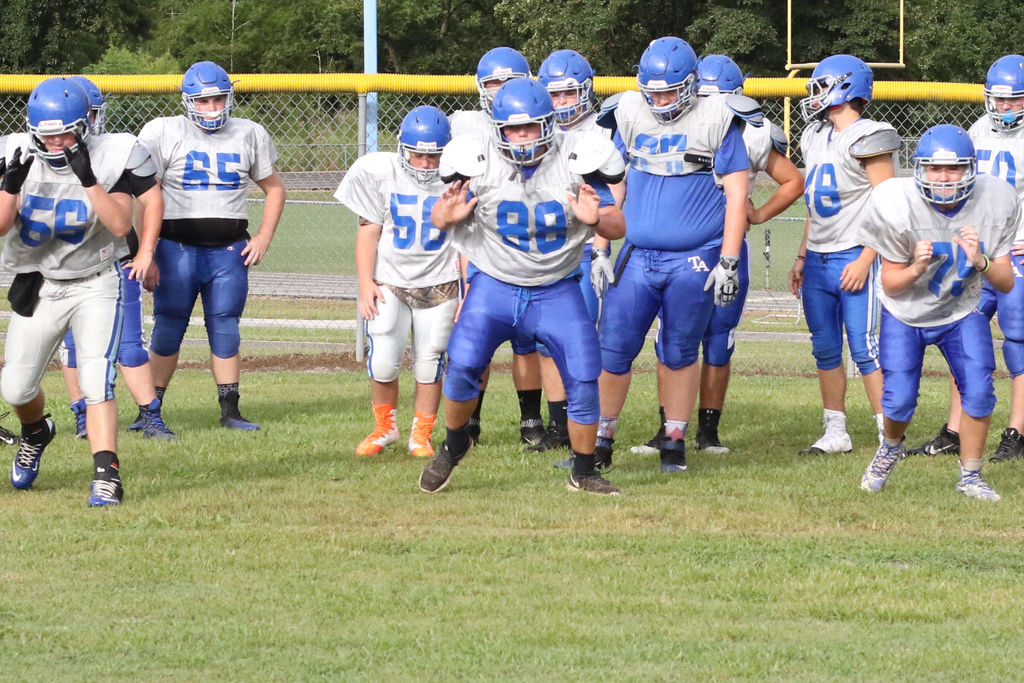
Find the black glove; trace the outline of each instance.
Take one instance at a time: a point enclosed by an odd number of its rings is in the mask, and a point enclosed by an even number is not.
[[[24,160],[21,159],[21,149],[20,147],[15,150],[13,155],[7,163],[2,185],[3,191],[13,195],[19,194],[35,158],[34,155],[27,154]]]
[[[0,158],[0,177],[2,177],[6,172],[6,159],[4,158]]]
[[[97,182],[96,175],[92,172],[90,155],[87,148],[80,134],[76,134],[76,140],[77,144],[74,152],[68,147],[63,148],[63,153],[68,164],[74,173],[79,179],[84,188],[88,188],[94,186]]]

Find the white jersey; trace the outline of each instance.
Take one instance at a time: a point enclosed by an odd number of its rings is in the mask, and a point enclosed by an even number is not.
[[[625,91],[622,95],[615,110],[615,120],[620,136],[627,146],[630,168],[658,176],[679,176],[706,170],[708,164],[692,158],[701,157],[710,162],[724,139],[734,118],[734,113],[727,108],[725,97],[698,97],[692,109],[676,121],[667,124],[662,122],[652,114],[646,101],[638,91]]]
[[[382,226],[374,275],[377,282],[403,288],[420,288],[459,280],[458,257],[447,234],[434,227],[430,220],[430,212],[446,185],[439,180],[424,187],[405,171],[398,153],[377,151],[357,159],[346,174],[334,195],[336,199],[365,220]]]
[[[124,240],[113,235],[99,220],[81,182],[68,166],[55,168],[42,157],[37,157],[31,167],[20,194],[18,212],[0,258],[3,268],[15,273],[39,271],[48,279],[69,280],[92,275],[109,267],[123,249]],[[87,143],[93,171],[99,184],[109,192],[127,170],[145,165],[148,171],[140,175],[152,175],[152,166],[148,164],[149,154],[133,135],[126,134],[92,136]],[[15,150],[20,148],[22,160],[27,150],[35,148],[27,132],[7,136],[4,158],[11,158]]]
[[[972,226],[977,230],[984,253],[993,259],[1008,254],[1019,217],[1020,207],[1015,193],[1006,183],[991,176],[978,176],[973,192],[959,211],[952,218],[939,212],[919,194],[914,178],[894,178],[886,180],[875,188],[864,214],[859,238],[863,244],[874,249],[885,259],[899,263],[909,263],[913,261],[917,241],[932,240],[933,256],[925,273],[906,290],[893,298],[878,287],[878,298],[892,315],[906,324],[919,327],[939,326],[961,319],[977,306],[985,277],[971,265],[962,249],[951,239],[963,226]]]
[[[1018,195],[1024,198],[1024,125],[1010,131],[994,130],[991,120],[986,114],[973,124],[968,132],[976,151],[978,173],[999,177],[1014,187]]]
[[[489,137],[495,135],[491,117],[485,112],[481,110],[463,110],[455,112],[448,117],[452,138],[463,135],[480,135]]]
[[[585,242],[593,235],[592,229],[577,219],[566,195],[576,195],[583,177],[569,170],[570,157],[580,133],[556,133],[552,149],[539,163],[530,177],[525,177],[494,143],[493,138],[475,137],[487,164],[483,173],[470,179],[470,190],[479,201],[469,219],[452,228],[455,247],[483,272],[503,282],[521,286],[537,286],[555,282],[568,276],[579,266]],[[588,141],[598,140],[607,147],[607,156],[616,158],[619,154],[611,142],[587,136]],[[454,146],[449,144],[442,155],[442,167],[446,162],[445,157]]]
[[[850,148],[864,137],[886,129],[893,130],[889,124],[865,119],[859,119],[839,132],[835,132],[830,123],[823,126],[811,122],[803,131],[800,144],[805,164],[805,198],[810,218],[810,229],[807,240],[807,248],[812,251],[829,253],[841,251],[859,246],[858,233],[872,188],[861,160],[853,156]]]
[[[201,218],[247,219],[248,212],[245,200],[251,181],[263,180],[273,174],[277,151],[266,130],[260,125],[246,119],[230,118],[221,129],[211,134],[203,132],[185,116],[156,118],[144,126],[138,138],[150,148],[157,167],[157,174],[162,180],[165,220]]]

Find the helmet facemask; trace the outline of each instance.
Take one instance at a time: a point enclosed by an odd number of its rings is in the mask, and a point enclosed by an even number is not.
[[[224,90],[215,86],[204,88],[199,92],[194,94],[182,93],[182,98],[189,120],[206,132],[213,132],[218,130],[226,124],[231,115],[233,107],[233,88]],[[200,99],[218,96],[219,95],[227,96],[222,109],[211,111],[199,111],[195,102]]]
[[[414,166],[411,160],[411,153],[435,155],[439,161],[443,149],[434,142],[418,141],[414,144],[407,144],[399,141],[399,155],[403,169],[420,184],[428,185],[440,180],[440,171],[439,167],[425,169]]]
[[[986,111],[996,130],[1009,131],[1018,128],[1024,120],[1024,91],[1013,91],[1009,86],[1001,85],[996,85],[990,88],[985,87],[985,105]],[[1012,99],[1019,100],[1016,106],[1001,112],[998,106],[1000,100]]]
[[[638,81],[638,87],[645,99],[652,114],[662,123],[670,123],[679,119],[693,107],[697,97],[695,89],[696,74],[691,71],[681,82],[670,84],[663,80],[651,79],[645,84]],[[654,103],[653,94],[676,91],[676,100],[666,105],[659,106]]]
[[[973,191],[976,178],[976,160],[972,157],[958,157],[952,152],[945,150],[939,150],[931,157],[916,157],[914,167],[914,179],[919,195],[933,205],[941,206],[954,205],[967,199]],[[962,177],[955,181],[930,181],[927,176],[927,167],[960,167],[964,169]]]

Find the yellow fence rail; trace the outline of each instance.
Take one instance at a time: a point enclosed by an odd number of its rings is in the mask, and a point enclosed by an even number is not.
[[[470,95],[476,93],[474,78],[470,76],[374,74],[232,74],[238,92],[267,93],[364,93],[371,92],[434,95]],[[874,84],[875,99],[885,101],[941,101],[982,103],[982,84],[934,82],[881,81]],[[89,76],[104,92],[114,94],[171,94],[179,91],[181,75],[93,75]],[[805,96],[804,77],[790,78],[748,78],[744,91],[753,98],[800,97]],[[2,75],[0,79],[0,93],[27,95],[42,80],[50,76],[40,75]],[[637,88],[633,77],[596,77],[595,84],[596,93],[603,95]]]

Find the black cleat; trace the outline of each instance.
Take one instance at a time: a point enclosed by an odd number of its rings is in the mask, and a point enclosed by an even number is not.
[[[681,439],[670,439],[666,438],[662,442],[660,451],[661,471],[665,473],[678,473],[685,472],[687,468],[685,453],[685,442]]]
[[[582,491],[599,495],[620,495],[621,490],[609,482],[596,472],[588,475],[580,475],[570,472],[566,487],[571,491]]]
[[[956,455],[960,455],[960,441],[958,433],[953,432],[948,429],[948,424],[944,424],[937,435],[931,440],[915,448],[906,451],[906,455],[920,455],[933,456],[941,454]]]
[[[566,448],[570,445],[570,441],[566,425],[558,425],[550,422],[539,443],[528,447],[527,450],[537,452]]]
[[[425,467],[419,479],[419,486],[422,491],[429,493],[437,492],[445,488],[449,482],[453,470],[461,458],[455,458],[449,453],[447,444],[444,444],[439,452],[431,458]]]
[[[1016,460],[1024,457],[1024,437],[1015,428],[1009,427],[1003,431],[1000,442],[994,453],[990,458],[990,461],[995,462]]]
[[[537,418],[521,420],[520,432],[521,438],[521,443],[531,447],[539,445],[545,436],[545,431],[542,420]]]

